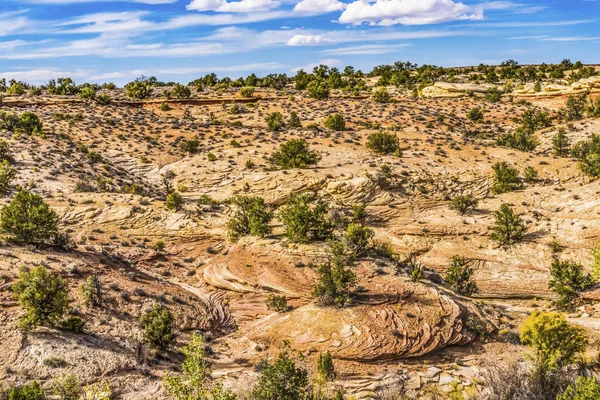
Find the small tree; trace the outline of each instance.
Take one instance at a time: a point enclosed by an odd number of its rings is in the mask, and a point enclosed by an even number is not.
[[[234,400],[238,398],[229,391],[224,389],[220,383],[215,384],[211,389],[207,383],[207,378],[210,374],[208,363],[206,359],[203,337],[194,333],[189,344],[182,348],[185,357],[181,366],[182,376],[175,376],[168,372],[164,375],[165,388],[176,400]]]
[[[484,115],[484,114],[483,110],[479,107],[475,107],[469,111],[467,115],[468,119],[476,123],[483,121]]]
[[[337,265],[329,261],[322,264],[318,267],[318,273],[319,277],[313,292],[313,295],[320,300],[323,304],[330,305],[334,305],[338,307],[343,307],[350,302],[350,291],[356,280],[356,276],[351,269],[343,265]]]
[[[37,266],[30,270],[26,268],[21,268],[18,281],[13,284],[12,289],[15,299],[25,308],[26,313],[21,320],[21,325],[24,329],[41,325],[54,325],[63,315],[68,305],[68,290],[67,281],[60,277],[50,273],[47,269],[41,266]]]
[[[384,154],[392,154],[399,150],[399,141],[398,137],[394,134],[383,132],[377,132],[368,136],[367,140],[366,147],[373,151],[377,153]]]
[[[134,81],[129,83],[125,87],[126,95],[133,98],[140,99],[144,99],[148,98],[152,95],[154,86],[154,80],[142,76]]]
[[[596,379],[597,378],[591,377],[587,378],[583,376],[579,376],[576,381],[568,386],[562,394],[557,395],[556,400],[593,400],[600,399],[600,385]]]
[[[291,128],[301,128],[302,126],[301,120],[300,119],[295,111],[292,111],[290,114],[288,121],[288,126]]]
[[[299,400],[304,399],[309,391],[309,385],[308,372],[303,368],[296,365],[296,359],[290,356],[290,352],[286,347],[277,357],[273,363],[269,363],[266,359],[262,364],[259,379],[253,390],[252,395],[255,400]]]
[[[280,145],[280,150],[273,153],[269,160],[271,164],[282,169],[305,168],[309,166],[317,164],[319,157],[315,152],[311,151],[307,142],[303,139],[292,139]]]
[[[12,133],[18,127],[19,123],[19,117],[16,113],[0,111],[0,128]]]
[[[271,113],[267,116],[266,120],[267,124],[267,129],[270,131],[278,131],[284,127],[285,125],[283,116],[281,112],[277,111],[272,113]]]
[[[459,214],[463,215],[467,213],[468,211],[476,208],[479,202],[479,200],[475,198],[470,194],[464,195],[459,195],[452,198],[450,208],[456,210]]]
[[[178,211],[180,210],[183,202],[181,195],[177,192],[173,192],[167,195],[165,206],[166,205],[167,209],[171,210]]]
[[[492,193],[497,194],[518,190],[522,188],[522,183],[518,176],[519,174],[517,169],[509,166],[506,162],[502,161],[502,162],[495,163],[492,167],[494,171],[495,175],[491,188]]]
[[[326,83],[319,80],[313,80],[306,86],[309,96],[310,97],[316,99],[327,99],[329,96],[329,89],[326,84]]]
[[[320,352],[317,360],[317,364],[316,368],[317,374],[320,379],[325,382],[334,380],[336,375],[332,357],[330,351]]]
[[[18,131],[28,135],[38,134],[42,132],[43,128],[42,123],[40,119],[35,113],[29,112],[24,112],[19,117],[19,122],[17,128]]]
[[[254,94],[255,88],[246,86],[247,87],[242,87],[239,92],[242,97],[247,98],[251,98]]]
[[[8,392],[7,400],[45,400],[46,398],[44,391],[40,384],[36,381],[31,382],[31,383],[16,387],[12,387]]]
[[[4,206],[0,211],[0,228],[9,241],[21,244],[45,244],[58,236],[58,216],[44,201],[41,197],[25,190],[21,188],[10,203]]]
[[[476,283],[471,280],[474,271],[471,265],[471,262],[467,261],[464,257],[458,255],[454,255],[451,260],[451,264],[446,276],[445,281],[452,289],[454,291],[460,295],[465,296],[471,296],[478,291]]]
[[[504,203],[499,210],[494,212],[495,222],[491,228],[492,232],[490,237],[502,245],[510,245],[521,241],[527,229],[521,218],[515,214],[509,204]]]
[[[11,153],[10,148],[7,142],[3,140],[0,140],[0,161],[5,161],[12,162],[13,160]],[[1,125],[1,111],[0,113],[0,127]]]
[[[292,242],[301,243],[305,243],[311,240],[323,240],[331,237],[333,233],[334,225],[332,221],[327,217],[329,207],[328,203],[320,199],[313,193],[306,192],[291,197],[279,211],[280,218],[284,225],[285,229],[284,233]]]
[[[341,131],[345,130],[346,127],[345,122],[342,116],[341,115],[336,113],[337,114],[330,115],[325,119],[323,124],[325,128],[335,131]]]
[[[238,208],[234,216],[227,224],[229,238],[234,241],[245,235],[257,236],[261,237],[271,233],[272,228],[269,224],[273,217],[273,213],[267,209],[264,199],[259,197],[237,196],[232,201]]]
[[[569,155],[570,150],[570,141],[566,134],[566,130],[563,128],[558,128],[557,133],[553,136],[552,141],[554,154],[561,157]]]
[[[289,311],[290,307],[288,306],[287,299],[286,295],[278,295],[273,293],[268,295],[266,305],[269,310],[273,310],[279,312],[285,312]]]
[[[100,306],[102,302],[102,286],[99,279],[97,275],[89,275],[87,279],[85,284],[81,286],[81,293],[83,297],[86,304],[93,306]]]
[[[486,92],[485,96],[488,101],[492,103],[496,103],[500,101],[501,99],[502,94],[498,88],[499,87],[493,86],[489,88],[488,88]]]
[[[587,103],[586,100],[586,94],[580,95],[573,95],[568,98],[565,108],[560,111],[565,121],[575,121],[583,119],[585,112]]]
[[[570,261],[554,259],[552,263],[550,271],[552,278],[549,283],[549,288],[562,297],[556,304],[559,309],[572,309],[573,300],[578,296],[579,292],[583,291],[593,286],[594,281],[589,274],[583,274],[583,265]]]
[[[584,334],[583,329],[569,324],[563,316],[557,313],[541,313],[535,310],[525,321],[521,327],[520,332],[520,338],[523,343],[531,345],[534,349],[537,363],[543,372],[550,372],[555,371],[576,361],[577,357],[584,351],[588,341]]]
[[[168,348],[174,341],[173,326],[174,318],[171,311],[161,305],[157,305],[151,310],[143,314],[141,318],[141,323],[144,329],[144,333],[146,338],[152,345],[162,349]]]
[[[385,88],[381,88],[373,92],[372,98],[374,102],[381,103],[388,103],[392,100],[389,93]]]
[[[6,159],[0,162],[0,192],[6,192],[9,186],[16,177],[17,175],[17,170],[11,165],[9,161]]]
[[[360,224],[353,223],[348,225],[343,237],[343,242],[352,259],[358,258],[371,248],[372,240],[374,235],[374,231],[371,228],[363,226]]]
[[[191,95],[191,91],[188,86],[185,86],[178,83],[176,83],[172,88],[172,95],[174,98],[181,99],[185,99],[190,97]]]

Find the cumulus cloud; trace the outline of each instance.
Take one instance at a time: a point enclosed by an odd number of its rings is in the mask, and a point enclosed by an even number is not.
[[[279,7],[281,3],[277,0],[244,0],[227,2],[227,0],[193,0],[187,7],[188,10],[201,11],[230,12],[235,13],[254,12],[267,11]]]
[[[451,0],[377,0],[373,2],[369,0],[358,0],[349,4],[338,20],[342,23],[357,24],[368,23],[374,25],[392,26],[397,24],[410,25],[421,25],[443,23],[458,20],[478,20],[483,19],[483,8],[468,6],[462,3]]]
[[[316,45],[323,44],[329,42],[328,39],[320,35],[304,35],[300,34],[294,36],[288,40],[287,45],[292,46],[297,46]]]
[[[297,12],[312,14],[317,14],[328,13],[345,9],[346,4],[341,2],[337,0],[303,0],[298,3],[294,6],[294,11]]]

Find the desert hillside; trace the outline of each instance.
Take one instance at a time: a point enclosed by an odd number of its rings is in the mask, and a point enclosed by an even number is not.
[[[110,85],[80,85],[64,79],[39,87],[16,81],[0,83],[0,196],[2,239],[0,250],[0,390],[8,391],[37,382],[49,398],[68,398],[59,390],[69,378],[82,388],[78,398],[174,399],[164,377],[180,376],[185,347],[202,334],[208,388],[221,384],[239,398],[261,398],[253,388],[265,375],[265,362],[287,353],[308,373],[310,389],[323,399],[396,398],[494,398],[490,378],[499,366],[531,363],[536,345],[518,333],[531,312],[558,312],[587,339],[579,352],[589,376],[596,374],[597,343],[600,331],[599,276],[600,202],[600,67],[566,64],[551,66],[504,66],[446,69],[396,65],[364,73],[323,67],[289,78],[275,75],[238,81],[205,77],[186,86],[143,78],[121,89]],[[336,373],[324,377],[318,360],[330,355]],[[151,323],[171,325],[167,337],[149,333]],[[35,319],[32,303],[45,310]],[[33,289],[38,291],[54,290],[45,300]]]

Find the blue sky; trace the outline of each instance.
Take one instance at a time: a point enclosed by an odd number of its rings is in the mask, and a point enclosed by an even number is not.
[[[124,83],[140,75],[156,75],[160,80],[188,82],[209,72],[232,77],[245,76],[253,72],[260,76],[272,72],[282,72],[292,75],[299,68],[309,69],[320,63],[341,68],[348,65],[367,71],[375,65],[401,60],[446,66],[456,66],[499,63],[507,59],[514,59],[522,63],[560,62],[562,58],[600,64],[600,0],[529,0],[506,1],[450,0],[102,0],[0,0],[0,76],[39,83],[61,76],[70,76],[80,83],[87,81]]]

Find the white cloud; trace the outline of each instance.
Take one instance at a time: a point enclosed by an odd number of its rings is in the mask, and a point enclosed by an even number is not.
[[[201,11],[229,12],[240,13],[253,12],[268,11],[278,7],[282,4],[277,0],[244,0],[227,2],[227,0],[193,0],[187,7],[188,10]]]
[[[30,70],[24,70],[0,73],[0,78],[12,79],[35,83],[44,82],[48,81],[50,79],[55,79],[61,77],[69,76],[73,78],[81,77],[85,77],[90,74],[90,70],[84,70],[64,71],[53,68],[38,68]]]
[[[287,41],[287,45],[292,46],[299,46],[314,45],[323,44],[329,42],[328,39],[320,35],[296,35]]]
[[[318,62],[308,64],[294,68],[290,71],[295,73],[302,69],[303,70],[308,71],[312,71],[314,67],[316,67],[320,65],[325,65],[329,67],[336,67],[341,65],[341,61],[337,59],[323,59]]]
[[[22,3],[35,4],[74,4],[79,3],[102,2],[113,2],[116,0],[21,0]],[[165,4],[171,4],[176,2],[179,0],[118,0],[116,1],[144,4],[154,5]]]
[[[294,6],[294,11],[303,13],[312,14],[317,14],[328,13],[342,10],[346,8],[346,4],[341,2],[337,0],[303,0],[298,3]]]
[[[395,53],[399,49],[409,47],[413,44],[398,44],[394,45],[380,44],[375,44],[373,45],[363,45],[339,48],[324,50],[320,53],[331,55],[371,55],[384,54]]]
[[[459,20],[478,20],[483,19],[483,9],[479,7],[471,7],[459,2],[455,2],[451,0],[377,0],[373,3],[369,0],[358,0],[349,4],[339,18],[340,23],[361,24],[366,22],[375,25],[387,26],[399,24],[408,25],[416,25],[435,24]]]

